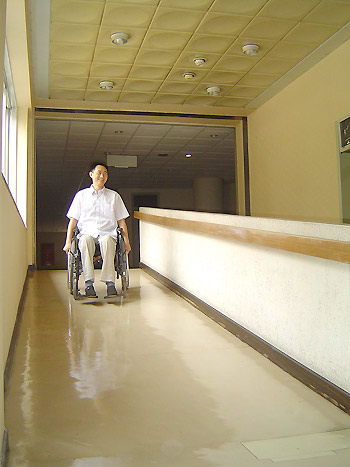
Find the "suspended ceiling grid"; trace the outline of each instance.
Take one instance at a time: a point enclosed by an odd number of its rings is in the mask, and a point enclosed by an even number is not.
[[[133,0],[124,1],[104,0],[87,1],[68,0],[51,0],[51,10],[49,84],[49,98],[54,99],[63,99],[140,104],[184,104],[242,108],[254,103],[254,99],[275,83],[348,23],[350,16],[350,2],[330,0]],[[113,45],[110,38],[112,32],[126,32],[131,37],[126,45]],[[240,48],[247,43],[259,44],[260,52],[255,56],[245,56]],[[110,80],[116,83],[112,91],[102,91],[99,87],[100,80]],[[206,88],[213,85],[219,86],[221,91],[218,97],[207,96]],[[196,67],[192,59],[199,56],[208,59],[202,67]],[[181,76],[185,72],[193,72],[197,75],[191,80],[186,80]]]

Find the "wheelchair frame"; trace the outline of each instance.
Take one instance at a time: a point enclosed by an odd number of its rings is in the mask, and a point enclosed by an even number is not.
[[[82,268],[81,254],[78,245],[78,229],[74,229],[71,245],[71,250],[68,256],[68,288],[71,295],[77,300],[84,296],[79,293],[79,278],[83,271]],[[116,273],[116,278],[121,280],[122,296],[126,297],[126,291],[129,287],[129,271],[128,256],[125,250],[125,244],[123,234],[122,236],[123,229],[118,226],[117,231],[116,252],[114,261]],[[100,252],[97,256],[95,251],[94,261],[94,265],[102,265],[102,258]]]

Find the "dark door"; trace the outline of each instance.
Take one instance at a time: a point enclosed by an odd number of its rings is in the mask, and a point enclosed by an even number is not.
[[[137,219],[133,219],[133,226],[132,251],[131,257],[129,254],[130,267],[135,268],[139,268],[140,256],[140,250],[139,227],[139,222]],[[133,195],[133,211],[138,211],[140,207],[158,207],[158,194],[148,194],[137,194]]]

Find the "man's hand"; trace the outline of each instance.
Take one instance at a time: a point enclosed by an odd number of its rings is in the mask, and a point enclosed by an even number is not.
[[[66,243],[63,248],[63,252],[64,250],[68,255],[71,251],[71,242],[66,242]]]
[[[131,250],[131,247],[129,241],[125,241],[125,250],[128,255]]]

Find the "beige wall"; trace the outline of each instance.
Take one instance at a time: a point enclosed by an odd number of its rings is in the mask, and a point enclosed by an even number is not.
[[[261,216],[336,223],[341,221],[340,198],[339,167],[337,145],[337,136],[335,122],[350,114],[350,95],[349,91],[350,69],[350,41],[348,41],[251,114],[248,118],[251,184],[251,207],[253,216]]]
[[[32,244],[33,225],[29,229],[30,235],[24,224],[13,199],[1,174],[0,177],[0,210],[2,218],[0,225],[0,337],[1,387],[3,386],[3,374],[21,297],[28,267],[28,259],[33,259]],[[15,157],[21,161],[17,171],[17,182],[26,187],[30,197],[33,193],[33,176],[27,177],[27,171],[32,172],[33,167],[32,163],[27,164],[27,159],[32,157],[32,142],[27,145],[28,125],[28,109],[31,105],[30,100],[30,89],[28,77],[29,70],[25,36],[26,32],[25,19],[25,0],[12,0],[7,2],[7,40],[16,96],[20,117],[20,123],[17,136],[18,142],[18,151]],[[33,224],[33,199],[29,204],[25,194],[17,192],[16,197],[24,219]],[[5,35],[6,1],[0,0],[0,56],[3,57]],[[3,394],[0,398],[0,441],[4,432]],[[0,60],[0,82],[3,83],[3,60]],[[13,22],[17,25],[14,31]]]
[[[4,222],[0,222],[0,323],[3,324],[4,320],[4,299],[3,299],[5,290],[4,286],[5,264],[4,258],[5,256],[5,243],[4,245],[5,227]],[[0,56],[3,57],[4,55],[5,19],[6,4],[5,0],[0,0]],[[4,361],[5,357],[4,348],[3,326],[0,326],[0,360],[1,364],[0,381],[1,389],[3,386]],[[4,403],[3,396],[0,396],[0,440],[1,442],[4,430]],[[0,212],[4,211],[5,200],[4,183],[2,177],[0,179]],[[4,71],[3,66],[3,60],[0,63],[0,82],[3,83],[3,75]],[[0,148],[2,147],[1,143],[2,133],[0,130]],[[1,125],[2,112],[0,112],[0,123]]]

